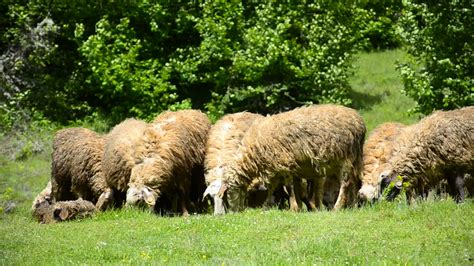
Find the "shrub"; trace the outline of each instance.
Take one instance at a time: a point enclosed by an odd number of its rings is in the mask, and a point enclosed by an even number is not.
[[[45,117],[65,124],[95,115],[110,117],[112,123],[131,116],[147,119],[166,109],[196,108],[205,109],[215,118],[225,113],[246,110],[264,113],[272,113],[309,103],[332,103],[349,104],[348,87],[352,54],[364,44],[363,29],[367,28],[370,13],[354,3],[331,2],[311,3],[261,3],[230,1],[181,2],[157,3],[150,1],[129,2],[75,1],[70,3],[44,0],[22,1],[8,0],[0,3],[0,10],[6,10],[7,16],[0,19],[0,25],[8,28],[0,37],[0,47],[5,47],[21,60],[10,60],[10,65],[18,67],[7,79],[0,79],[0,85],[15,93],[2,106],[15,109],[21,108],[40,113]],[[27,86],[17,86],[22,81]]]
[[[404,85],[404,93],[415,100],[417,104],[413,111],[429,114],[436,109],[453,109],[474,104],[473,53],[473,41],[472,34],[474,30],[472,1],[461,1],[451,0],[449,1],[431,1],[423,3],[419,1],[407,2],[400,23],[401,32],[408,52],[411,57],[411,62],[406,64],[399,64],[398,68],[402,76]]]
[[[202,39],[198,47],[192,47],[181,51],[185,60],[172,59],[172,63],[181,85],[186,88],[208,88],[210,100],[205,106],[214,118],[225,113],[246,110],[264,113],[273,113],[308,103],[323,103],[330,102],[344,104],[349,104],[350,100],[347,94],[348,86],[347,78],[350,73],[351,56],[363,42],[361,32],[368,13],[354,5],[345,5],[334,2],[328,2],[316,4],[290,4],[286,3],[244,4],[232,1],[227,3],[219,2],[207,2],[202,5],[202,17],[196,18],[196,26]]]
[[[391,1],[364,1],[360,2],[360,6],[366,10],[370,11],[370,18],[367,24],[367,28],[364,31],[364,35],[368,40],[368,45],[364,48],[369,51],[376,49],[392,49],[400,46],[401,42],[397,29],[397,23],[403,8],[402,0],[393,0]]]

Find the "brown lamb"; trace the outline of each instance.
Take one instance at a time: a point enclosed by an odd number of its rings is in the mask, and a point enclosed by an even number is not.
[[[60,201],[50,204],[44,201],[36,205],[34,209],[33,215],[38,222],[47,224],[77,219],[81,219],[92,216],[96,211],[95,205],[92,202],[80,199],[75,200],[67,201]]]

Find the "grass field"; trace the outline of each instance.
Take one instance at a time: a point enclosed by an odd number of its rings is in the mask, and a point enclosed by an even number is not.
[[[353,107],[359,110],[365,121],[369,132],[375,127],[381,123],[389,121],[411,124],[419,120],[418,115],[409,115],[407,111],[415,106],[415,102],[407,96],[403,95],[401,91],[403,87],[399,76],[395,68],[395,64],[398,60],[403,61],[406,55],[400,50],[394,50],[367,54],[360,54],[355,64],[357,68],[355,75],[350,81],[352,89],[351,96],[353,103]]]
[[[130,209],[109,211],[101,213],[90,219],[50,225],[37,224],[31,217],[29,210],[32,198],[43,188],[49,178],[50,170],[49,154],[45,153],[18,162],[0,157],[0,203],[3,208],[0,212],[0,264],[26,265],[37,264],[200,264],[223,265],[252,264],[409,264],[472,265],[474,261],[474,204],[472,200],[458,205],[449,200],[428,201],[409,206],[402,202],[388,203],[384,202],[371,206],[337,212],[297,213],[275,210],[248,210],[242,213],[216,217],[209,215],[196,215],[189,217],[158,217],[153,214]],[[396,121],[408,124],[414,122],[419,118],[407,116],[406,110],[414,106],[414,102],[400,93],[401,84],[394,69],[394,62],[404,56],[401,51],[388,51],[379,53],[363,54],[359,56],[357,75],[351,80],[354,103],[364,117],[369,131],[384,121]],[[17,207],[11,208],[14,202]]]

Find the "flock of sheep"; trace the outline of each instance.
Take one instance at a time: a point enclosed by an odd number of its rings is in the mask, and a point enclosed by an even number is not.
[[[394,123],[381,124],[365,141],[366,128],[362,117],[352,108],[329,104],[303,107],[274,115],[266,116],[245,112],[226,115],[212,126],[206,115],[197,110],[167,111],[159,115],[150,123],[134,119],[128,119],[117,125],[107,134],[101,135],[84,128],[69,128],[58,131],[53,140],[52,175],[47,187],[35,198],[32,208],[33,215],[39,222],[49,223],[83,217],[114,207],[135,206],[163,214],[188,214],[206,212],[211,202],[215,214],[240,211],[247,207],[276,206],[293,210],[339,209],[354,206],[361,202],[379,200],[383,195],[389,200],[393,199],[405,188],[407,200],[426,196],[429,191],[442,187],[458,202],[463,202],[466,192],[472,196],[474,192],[474,106],[450,111],[437,111],[411,126]]]

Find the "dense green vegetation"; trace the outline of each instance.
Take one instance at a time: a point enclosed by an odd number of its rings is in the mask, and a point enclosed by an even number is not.
[[[474,14],[472,1],[414,1],[418,3],[407,5],[400,21],[401,35],[411,56],[410,64],[400,64],[399,68],[403,78],[404,92],[418,103],[413,111],[428,114],[437,109],[453,109],[465,106],[474,105],[474,69],[473,50]]]
[[[352,55],[365,44],[364,31],[371,12],[354,4],[331,2],[299,4],[221,2],[155,3],[151,1],[128,2],[123,4],[100,2],[80,2],[68,3],[37,0],[33,1],[4,1],[1,7],[7,16],[1,21],[7,30],[0,38],[0,45],[4,50],[2,78],[0,82],[6,91],[1,114],[21,107],[55,121],[62,123],[91,116],[103,115],[116,122],[130,116],[149,118],[164,110],[190,107],[204,109],[214,118],[228,112],[246,110],[264,113],[274,113],[307,103],[331,102],[349,105],[348,78]],[[12,116],[6,116],[2,122],[8,125]]]
[[[147,119],[166,109],[197,108],[207,111],[213,121],[225,113],[245,110],[263,113],[274,113],[311,103],[327,103],[352,104],[351,89],[348,82],[352,72],[353,55],[361,50],[387,49],[403,45],[412,57],[410,61],[398,66],[403,77],[404,92],[417,102],[414,111],[428,114],[434,109],[450,109],[473,104],[472,53],[472,4],[468,1],[446,1],[442,3],[419,4],[415,1],[365,1],[358,3],[323,1],[316,3],[298,3],[209,2],[159,3],[145,0],[121,3],[97,1],[75,1],[71,3],[44,0],[16,1],[7,0],[0,3],[0,28],[5,29],[0,35],[0,88],[0,127],[5,130],[15,129],[17,121],[27,119],[51,121],[66,125],[79,121],[99,118],[112,124],[131,116]]]

